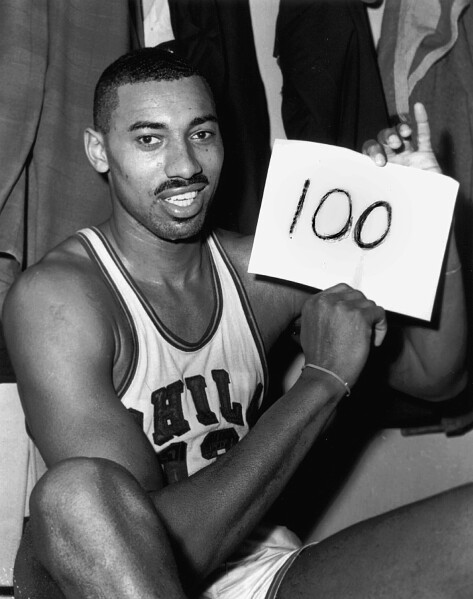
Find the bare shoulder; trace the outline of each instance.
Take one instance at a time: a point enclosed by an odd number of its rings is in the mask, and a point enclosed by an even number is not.
[[[159,489],[162,482],[154,451],[141,428],[122,403],[116,392],[116,384],[126,371],[132,350],[123,348],[131,337],[123,334],[123,317],[119,306],[99,271],[75,237],[58,246],[36,265],[25,271],[15,283],[8,294],[4,308],[4,325],[7,347],[18,381],[18,388],[29,429],[42,456],[48,466],[69,457],[84,456],[104,457],[123,465],[148,489]]]
[[[96,336],[106,334],[111,335],[111,319],[105,289],[80,243],[72,237],[50,252],[39,262],[22,273],[12,286],[6,298],[3,310],[3,322],[8,348],[14,362],[22,362],[27,359],[30,352],[38,357],[42,346],[60,348],[73,340],[75,336],[82,339],[85,344]],[[91,331],[90,339],[87,338],[87,331]]]
[[[32,308],[35,313],[42,312],[51,312],[50,307],[62,304],[77,307],[92,294],[100,292],[96,285],[96,275],[95,270],[80,243],[75,238],[70,238],[45,255],[38,263],[25,270],[14,283],[8,293],[4,308],[7,312]]]
[[[248,295],[255,316],[268,348],[288,325],[299,316],[303,304],[312,292],[307,289],[287,281],[257,275],[248,272],[248,268],[254,237],[250,235],[244,235],[232,232],[218,230],[216,233],[230,260],[237,271]]]

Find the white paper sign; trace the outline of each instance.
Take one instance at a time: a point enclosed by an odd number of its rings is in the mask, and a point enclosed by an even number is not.
[[[320,289],[344,282],[358,289],[385,309],[426,320],[430,320],[459,184],[449,177],[412,168],[389,164],[384,167],[377,167],[371,159],[354,151],[319,143],[276,139],[268,173],[248,272],[289,280]]]

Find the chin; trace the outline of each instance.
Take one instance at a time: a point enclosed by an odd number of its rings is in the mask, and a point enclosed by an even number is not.
[[[187,221],[177,221],[163,228],[158,226],[153,230],[154,234],[163,239],[172,242],[190,242],[195,240],[200,237],[205,225],[205,218],[194,218]]]

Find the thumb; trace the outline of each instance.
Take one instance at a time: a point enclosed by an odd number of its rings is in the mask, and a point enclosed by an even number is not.
[[[388,327],[386,317],[383,309],[383,314],[375,321],[374,326],[374,337],[373,342],[375,347],[379,347],[382,343],[386,335]]]

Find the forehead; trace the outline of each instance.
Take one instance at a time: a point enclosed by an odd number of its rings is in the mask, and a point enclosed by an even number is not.
[[[118,105],[111,115],[111,127],[118,127],[128,125],[135,121],[146,120],[161,122],[168,124],[173,122],[185,124],[197,116],[208,114],[215,114],[215,106],[209,90],[204,81],[198,75],[171,81],[154,81],[126,84],[119,87],[117,91],[118,97]]]

